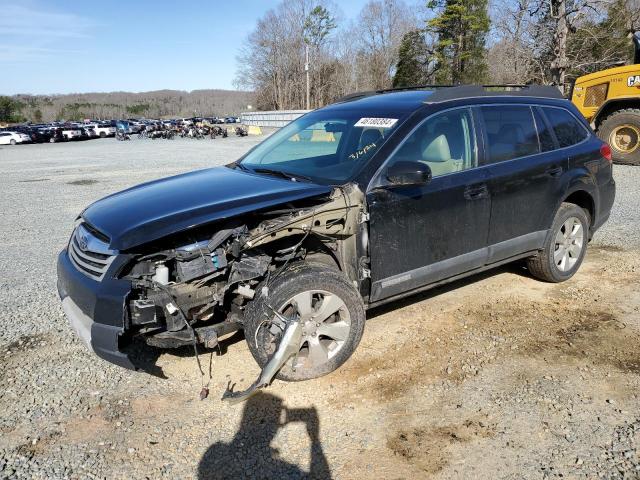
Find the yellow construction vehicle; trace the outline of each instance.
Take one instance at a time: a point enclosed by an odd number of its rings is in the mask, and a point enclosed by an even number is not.
[[[611,68],[577,78],[571,93],[571,100],[592,125],[600,138],[611,146],[613,159],[617,163],[632,165],[640,165],[640,31],[633,36],[634,50],[634,64]]]

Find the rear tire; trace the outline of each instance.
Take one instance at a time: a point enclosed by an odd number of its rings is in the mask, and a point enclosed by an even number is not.
[[[562,282],[571,278],[578,270],[586,253],[589,235],[589,227],[590,223],[589,216],[581,207],[571,203],[562,203],[556,215],[542,250],[535,256],[527,259],[527,268],[533,276],[541,280],[554,283]]]
[[[300,381],[323,376],[339,368],[354,352],[362,337],[366,318],[364,304],[360,294],[340,271],[323,265],[302,262],[291,266],[269,284],[267,297],[263,297],[261,285],[256,289],[256,298],[246,307],[244,328],[246,340],[256,362],[263,367],[275,352],[283,333],[278,327],[269,328],[269,320],[275,317],[272,307],[286,318],[295,315],[302,319],[304,335],[299,355],[287,361],[276,377],[288,381]]]
[[[100,132],[99,134],[100,138],[104,138],[106,137],[106,133],[104,132]]]
[[[11,139],[10,142],[11,145],[14,146],[16,145],[16,141],[15,139]]]
[[[622,109],[606,117],[600,125],[597,133],[600,139],[608,143],[611,148],[614,163],[629,165],[640,165],[640,109]]]

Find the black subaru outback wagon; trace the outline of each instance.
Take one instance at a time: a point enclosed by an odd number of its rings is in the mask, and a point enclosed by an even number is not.
[[[149,182],[101,199],[82,211],[66,249],[58,257],[58,288],[64,309],[78,335],[98,356],[125,367],[136,368],[132,347],[141,341],[152,347],[168,348],[186,345],[215,347],[219,337],[243,328],[250,351],[264,371],[247,391],[226,394],[240,400],[277,377],[286,380],[304,380],[330,373],[344,363],[356,349],[363,333],[367,308],[518,259],[524,259],[532,276],[554,283],[570,279],[581,265],[589,240],[609,216],[615,193],[610,148],[597,138],[577,110],[553,88],[530,87],[498,92],[479,87],[454,87],[445,89],[414,89],[357,94],[298,118],[231,164]]]

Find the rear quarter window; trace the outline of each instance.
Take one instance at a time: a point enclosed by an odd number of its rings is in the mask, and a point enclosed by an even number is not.
[[[568,110],[561,108],[543,107],[543,110],[552,127],[557,139],[560,148],[571,146],[581,142],[587,138],[589,134],[586,129]]]
[[[551,151],[556,148],[550,128],[540,111],[536,108],[534,108],[534,116],[542,153],[543,152]]]

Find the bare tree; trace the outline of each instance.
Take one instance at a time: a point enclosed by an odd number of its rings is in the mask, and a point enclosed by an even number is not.
[[[531,28],[532,19],[529,13],[529,4],[531,0],[497,0],[491,5],[492,29],[493,42],[488,46],[487,58],[489,79],[493,83],[526,83],[532,78],[534,55],[532,47]]]
[[[247,38],[238,57],[237,85],[256,91],[259,108],[303,108],[305,104],[305,47],[309,45],[311,56],[311,106],[319,107],[342,95],[358,90],[390,87],[397,60],[398,49],[403,35],[409,30],[416,27],[418,20],[403,0],[372,0],[364,6],[356,20],[339,27],[339,13],[337,8],[327,1],[297,0],[285,0],[265,14]]]
[[[103,119],[140,117],[153,118],[204,116],[217,116],[236,115],[246,109],[247,105],[255,103],[253,92],[217,90],[197,90],[189,92],[170,90],[160,90],[151,92],[133,93],[125,92],[93,93],[58,95],[19,95],[15,96],[25,105],[20,113],[30,121],[79,120],[86,118]]]

